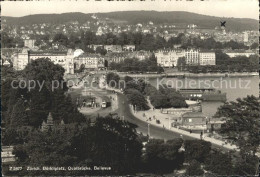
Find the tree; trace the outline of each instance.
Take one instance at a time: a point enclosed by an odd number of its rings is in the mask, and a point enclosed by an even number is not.
[[[179,71],[182,71],[186,66],[186,58],[184,57],[179,57],[177,61],[177,66]]]
[[[226,122],[221,128],[220,133],[228,138],[238,145],[242,154],[248,154],[255,155],[257,149],[259,145],[260,139],[258,135],[260,123],[258,119],[260,116],[260,104],[259,99],[252,95],[242,99],[240,98],[237,99],[236,102],[228,102],[218,108],[216,115],[218,117],[226,117]]]
[[[151,173],[161,174],[170,173],[181,166],[183,166],[182,165],[184,161],[184,157],[183,152],[179,152],[180,147],[181,147],[183,142],[182,139],[175,139],[164,142],[163,140],[153,139],[147,143],[145,148],[146,148],[144,159],[145,165],[148,172]]]
[[[118,88],[119,86],[119,82],[120,78],[118,74],[111,72],[110,72],[106,75],[106,79],[107,83],[110,87],[114,87]]]
[[[221,51],[222,50],[217,50],[216,53],[216,65],[223,65],[224,64],[225,65],[230,59],[230,57],[226,54]]]
[[[126,95],[129,102],[131,104],[136,107],[136,110],[148,110],[149,108],[147,101],[144,95],[139,91],[135,89],[126,89],[124,92],[125,96]]]
[[[201,164],[197,161],[196,160],[192,160],[186,170],[186,175],[191,176],[199,175],[199,176],[204,174],[204,172],[201,168]]]
[[[259,45],[258,43],[254,43],[249,47],[252,49],[256,49],[260,46]]]
[[[57,42],[62,45],[67,46],[68,45],[68,41],[69,41],[67,36],[61,33],[59,33],[55,35],[53,39],[53,43]]]
[[[231,157],[229,154],[220,152],[221,151],[217,151],[212,153],[211,153],[207,159],[206,160],[205,165],[205,169],[212,172],[213,173],[219,175],[230,175],[234,174],[235,175],[234,171]]]
[[[97,47],[96,50],[96,52],[102,55],[106,55],[107,51],[107,50],[101,47]]]
[[[200,140],[185,140],[184,144],[185,152],[185,160],[189,161],[193,160],[197,160],[199,162],[203,163],[208,156],[209,156],[211,148],[211,143],[206,141]]]
[[[11,127],[19,127],[24,126],[28,124],[28,116],[26,114],[25,109],[26,109],[24,105],[25,103],[23,99],[18,99],[18,100],[14,106],[13,109],[10,119],[11,119]]]

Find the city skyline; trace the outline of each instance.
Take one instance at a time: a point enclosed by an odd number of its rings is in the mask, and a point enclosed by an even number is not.
[[[40,14],[57,14],[74,12],[91,13],[102,13],[120,11],[142,11],[140,10],[149,11],[185,11],[205,15],[221,17],[236,18],[246,18],[257,19],[259,18],[258,1],[256,0],[249,0],[245,1],[239,0],[232,1],[230,0],[224,1],[220,0],[216,1],[209,0],[209,1],[167,1],[162,2],[156,1],[128,1],[124,2],[120,1],[113,2],[109,1],[94,1],[90,0],[90,1],[32,1],[9,2],[2,2],[2,11],[1,15],[4,16],[20,17],[29,15]],[[196,9],[193,8],[195,5]]]

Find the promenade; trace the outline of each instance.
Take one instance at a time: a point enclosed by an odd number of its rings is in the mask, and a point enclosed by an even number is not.
[[[171,119],[173,119],[173,117],[170,119],[169,115],[160,113],[160,111],[151,109],[147,111],[134,111],[134,109],[132,105],[130,105],[130,112],[131,112],[133,116],[142,121],[147,123],[147,125],[149,124],[153,125],[162,129],[166,129],[173,132],[178,134],[196,139],[201,139],[200,134],[191,133],[184,130],[183,130],[173,127],[170,126]],[[224,141],[210,137],[207,136],[206,137],[204,133],[203,140],[210,142],[215,145],[223,147],[230,150],[234,150],[238,151],[238,147],[236,145],[232,145],[229,143],[225,143]],[[114,90],[115,92],[122,93],[119,89],[112,88],[106,87],[107,90]],[[159,119],[161,123],[159,125],[156,121],[157,117]],[[149,117],[151,117],[151,120],[149,120]],[[145,117],[144,115],[145,113]]]

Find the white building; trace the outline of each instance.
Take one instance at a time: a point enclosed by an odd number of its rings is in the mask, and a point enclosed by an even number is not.
[[[252,55],[256,55],[253,51],[247,50],[228,50],[223,52],[225,53],[231,58],[239,56],[244,56],[248,57]]]
[[[81,49],[76,49],[74,52],[74,57],[78,57],[80,55],[84,53],[85,52]]]
[[[30,48],[30,49],[35,47],[34,46],[36,40],[32,39],[24,39],[24,46]]]
[[[155,51],[155,56],[157,59],[157,64],[163,67],[172,67],[177,66],[178,59],[181,57],[185,57],[185,51],[183,50],[160,50],[156,52]]]
[[[247,43],[248,41],[248,34],[249,33],[245,32],[244,31],[243,38],[244,43]]]
[[[199,64],[202,65],[216,65],[216,56],[214,51],[200,51],[199,54]]]
[[[58,64],[62,66],[65,70],[65,74],[66,73],[74,74],[74,67],[73,62],[74,54],[70,48],[68,51],[32,51],[29,52],[29,61],[35,60],[41,58],[47,58],[51,60],[54,64]]]
[[[74,57],[74,62],[76,66],[77,70],[78,69],[82,66],[84,66],[85,69],[93,69],[104,68],[105,61],[104,57],[100,56],[102,55],[94,54],[83,54],[79,56],[75,58]]]
[[[15,57],[14,56],[13,64],[13,68],[16,70],[22,70],[26,67],[29,62],[28,49],[23,49],[21,52],[17,53]]]
[[[198,65],[199,63],[199,50],[195,49],[189,49],[185,51],[186,63],[186,64],[191,65]]]
[[[42,58],[50,59],[54,64],[58,64],[62,66],[65,70],[65,74],[66,73],[74,74],[74,67],[73,62],[74,54],[72,50],[70,48],[69,50],[64,52],[56,51],[31,51],[27,49],[23,49],[21,53],[18,53],[16,57],[14,59],[14,69],[19,70],[23,70],[29,62]]]

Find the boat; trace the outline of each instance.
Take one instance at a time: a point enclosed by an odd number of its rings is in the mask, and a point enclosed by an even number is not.
[[[197,89],[185,88],[186,89],[182,88],[184,89],[179,89],[179,91],[185,99],[195,100],[210,101],[220,101],[225,102],[227,100],[226,95],[226,93],[223,93],[219,90],[218,90],[211,88],[195,88]]]

